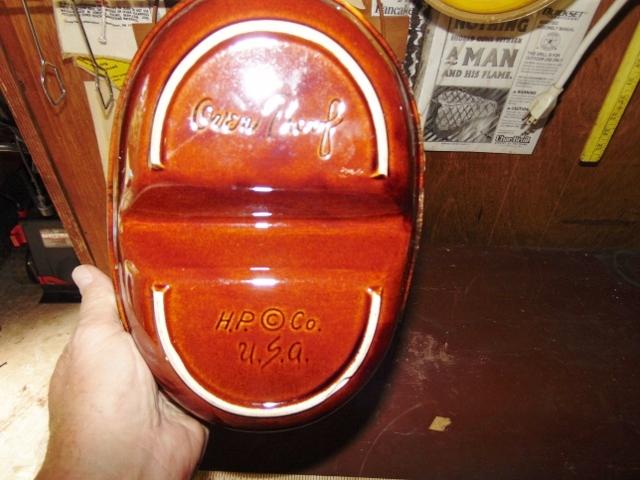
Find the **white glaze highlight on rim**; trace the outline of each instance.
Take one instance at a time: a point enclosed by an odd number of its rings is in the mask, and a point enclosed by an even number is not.
[[[157,331],[162,346],[168,360],[178,375],[192,391],[211,405],[219,409],[232,414],[248,417],[261,418],[271,418],[291,415],[303,412],[321,404],[340,390],[345,386],[361,366],[369,351],[372,344],[380,317],[382,298],[382,292],[380,288],[368,288],[367,293],[369,297],[369,311],[365,331],[356,354],[350,363],[333,383],[318,393],[302,401],[279,406],[275,402],[273,407],[248,407],[225,401],[211,392],[198,382],[189,372],[173,345],[168,330],[165,311],[165,295],[171,288],[166,285],[153,285],[152,289],[153,309]]]
[[[373,178],[383,178],[389,175],[389,151],[385,120],[381,104],[373,85],[365,73],[355,60],[342,46],[322,32],[294,22],[278,20],[249,20],[230,25],[217,30],[199,43],[185,56],[172,73],[160,96],[154,116],[151,132],[151,141],[148,164],[151,169],[159,170],[164,168],[161,157],[162,131],[167,111],[177,88],[188,71],[208,52],[221,43],[239,35],[262,32],[292,35],[318,45],[333,54],[349,73],[359,87],[367,102],[372,118],[376,137],[377,155],[376,169],[372,175]]]

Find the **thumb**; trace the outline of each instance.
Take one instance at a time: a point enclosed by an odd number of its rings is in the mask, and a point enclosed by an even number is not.
[[[82,296],[82,301],[80,311],[80,319],[78,323],[78,327],[90,325],[106,327],[114,331],[121,331],[122,329],[116,305],[114,290],[110,278],[95,267],[90,265],[82,265],[77,267],[72,273],[73,279],[79,289]]]

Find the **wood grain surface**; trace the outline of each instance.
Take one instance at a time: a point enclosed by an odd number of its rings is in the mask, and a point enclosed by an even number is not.
[[[29,1],[30,11],[46,58],[59,68],[67,89],[67,96],[58,107],[51,107],[39,84],[39,63],[35,47],[20,0],[0,0],[0,40],[11,70],[3,70],[3,78],[11,74],[19,89],[6,98],[12,109],[18,113],[17,120],[31,153],[36,152],[34,158],[57,208],[73,240],[82,262],[94,262],[105,270],[108,264],[106,241],[106,186],[90,112],[86,98],[82,72],[73,65],[70,59],[62,61],[50,0]],[[25,125],[31,125],[38,135],[26,135]],[[66,212],[63,197],[73,209],[73,215]],[[26,108],[15,108],[23,102]],[[82,247],[82,238],[89,249]],[[47,156],[51,164],[47,166]]]
[[[640,151],[638,121],[640,110],[640,95],[634,96],[600,164],[596,166],[579,165],[579,156],[630,38],[640,17],[640,11],[635,3],[629,6],[605,32],[607,36],[591,50],[567,87],[553,116],[550,120],[533,155],[516,155],[450,152],[429,152],[427,160],[426,189],[426,232],[431,244],[458,244],[600,249],[640,247]],[[596,13],[597,19],[612,1],[605,0]]]
[[[278,473],[448,480],[490,479],[515,480],[563,479],[636,479],[640,470],[640,391],[635,373],[640,362],[640,296],[637,288],[640,271],[640,255],[528,250],[500,248],[426,247],[420,256],[408,305],[390,352],[373,378],[353,400],[327,418],[306,427],[279,433],[246,433],[214,427],[200,469],[220,471]],[[451,423],[443,430],[433,429],[434,418],[447,417]]]
[[[6,98],[11,98],[11,108],[22,136],[29,147],[30,154],[38,170],[53,203],[70,237],[77,255],[82,263],[93,263],[92,257],[83,234],[80,230],[73,210],[64,191],[38,130],[29,112],[29,108],[12,73],[12,68],[8,60],[2,44],[0,47],[0,90]]]
[[[640,134],[637,126],[640,113],[640,94],[634,96],[600,164],[595,166],[580,166],[578,158],[640,15],[636,2],[632,2],[606,31],[606,36],[590,51],[568,86],[533,155],[515,155],[449,152],[430,152],[427,159],[425,229],[427,242],[436,245],[466,244],[480,246],[514,246],[597,249],[640,248]],[[62,188],[92,255],[99,266],[107,267],[105,213],[106,194],[97,146],[82,82],[84,75],[68,61],[61,61],[50,0],[30,1],[33,16],[47,55],[60,67],[69,92],[68,97],[58,110],[50,107],[40,89],[35,51],[19,0],[0,0],[0,38],[16,82],[20,87],[33,122],[54,165]],[[596,19],[612,1],[603,0]],[[53,195],[59,210],[61,195]],[[14,110],[15,98],[7,98]],[[63,218],[68,226],[70,216]],[[8,75],[6,67],[0,75]]]

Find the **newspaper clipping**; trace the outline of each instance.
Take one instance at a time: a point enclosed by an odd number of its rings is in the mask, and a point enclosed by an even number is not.
[[[532,154],[543,128],[528,132],[523,123],[523,119],[532,100],[553,84],[578,47],[588,28],[600,0],[561,0],[528,17],[499,24],[477,24],[454,19],[435,13],[427,51],[423,53],[423,62],[426,67],[416,87],[418,104],[424,123],[425,150]]]

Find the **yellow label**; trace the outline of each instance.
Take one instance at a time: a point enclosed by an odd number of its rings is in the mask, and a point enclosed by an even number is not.
[[[640,79],[640,23],[636,29],[613,81],[611,85],[580,157],[581,162],[592,163],[599,162],[615,131]]]
[[[107,57],[96,57],[96,61],[99,66],[105,70],[111,82],[116,88],[121,89],[123,85],[130,66],[130,62],[115,59]],[[76,56],[74,60],[75,65],[95,76],[95,69],[90,59],[86,57]]]

